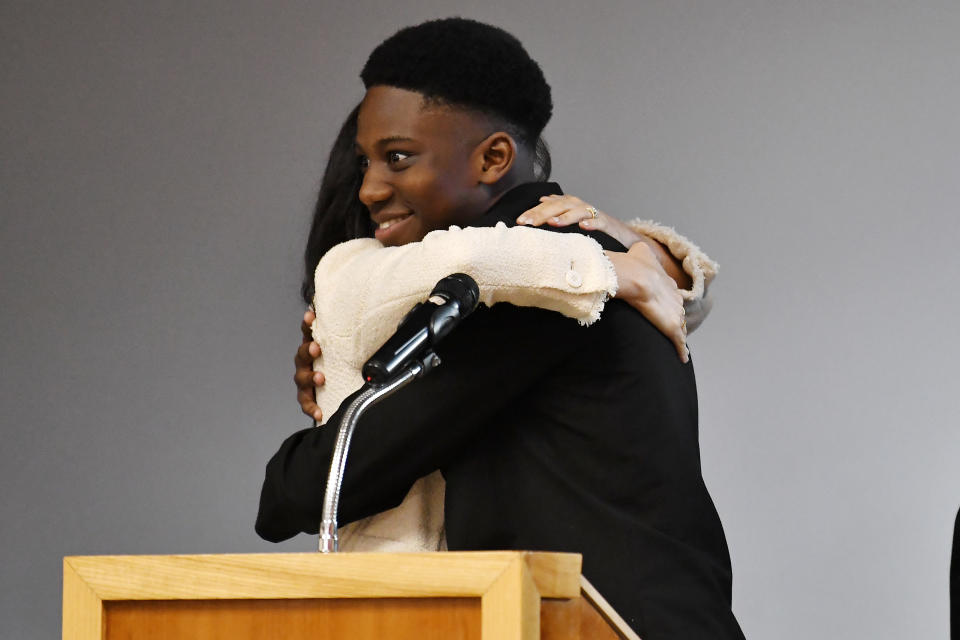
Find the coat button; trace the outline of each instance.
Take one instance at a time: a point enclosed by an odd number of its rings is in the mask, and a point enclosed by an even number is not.
[[[578,288],[583,284],[582,276],[575,270],[571,269],[566,272],[565,277],[566,281],[571,287]]]

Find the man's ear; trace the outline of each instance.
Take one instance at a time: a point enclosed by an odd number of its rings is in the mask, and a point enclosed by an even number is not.
[[[475,149],[475,160],[478,173],[477,178],[479,184],[493,185],[509,172],[517,158],[517,145],[513,138],[506,132],[498,131],[485,138]]]

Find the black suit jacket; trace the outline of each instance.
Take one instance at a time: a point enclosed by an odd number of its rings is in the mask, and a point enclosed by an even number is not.
[[[618,300],[612,300],[597,323],[586,328],[554,312],[502,304],[477,310],[439,345],[442,367],[369,410],[354,434],[341,494],[340,519],[345,523],[397,506],[416,479],[440,468],[447,481],[445,513],[447,540],[451,550],[512,549],[575,551],[584,554],[583,573],[645,639],[743,638],[730,607],[731,571],[722,526],[701,477],[697,424],[697,401],[693,365],[680,362],[670,341],[643,317]],[[259,535],[275,541],[318,530],[325,482],[336,434],[333,428],[308,428],[288,438],[267,466],[257,523]],[[536,182],[509,191],[476,225],[508,224],[546,193],[560,193],[557,185]],[[605,248],[624,249],[604,234],[593,235]],[[337,425],[350,396],[328,423]],[[574,226],[560,231],[581,232]]]

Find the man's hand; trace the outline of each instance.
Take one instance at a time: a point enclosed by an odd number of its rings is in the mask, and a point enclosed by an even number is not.
[[[652,250],[647,244],[640,242],[631,246],[627,253],[605,251],[617,271],[618,287],[616,297],[625,301],[638,310],[665,335],[673,342],[681,361],[685,363],[689,361],[689,352],[686,345],[686,324],[683,300],[676,283],[665,271]]]
[[[308,310],[304,315],[301,327],[302,335],[302,342],[296,353],[294,379],[298,390],[297,398],[303,413],[318,423],[323,419],[322,413],[316,402],[315,389],[326,382],[323,373],[313,371],[313,361],[320,355],[321,351],[319,344],[313,341],[311,328],[316,316],[312,310]]]

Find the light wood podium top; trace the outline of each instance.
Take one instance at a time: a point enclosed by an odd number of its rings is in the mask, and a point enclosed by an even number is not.
[[[581,561],[579,553],[504,552],[382,553],[295,553],[172,555],[73,556],[64,557],[64,572],[75,574],[102,600],[290,598],[459,597],[482,596],[510,565],[522,562],[529,572],[542,598],[570,598],[579,596]]]
[[[483,640],[637,638],[581,576],[580,554],[511,551],[505,552],[375,553],[295,553],[178,555],[74,556],[64,558],[63,631],[64,640],[223,638],[234,640],[270,638],[461,638]]]

